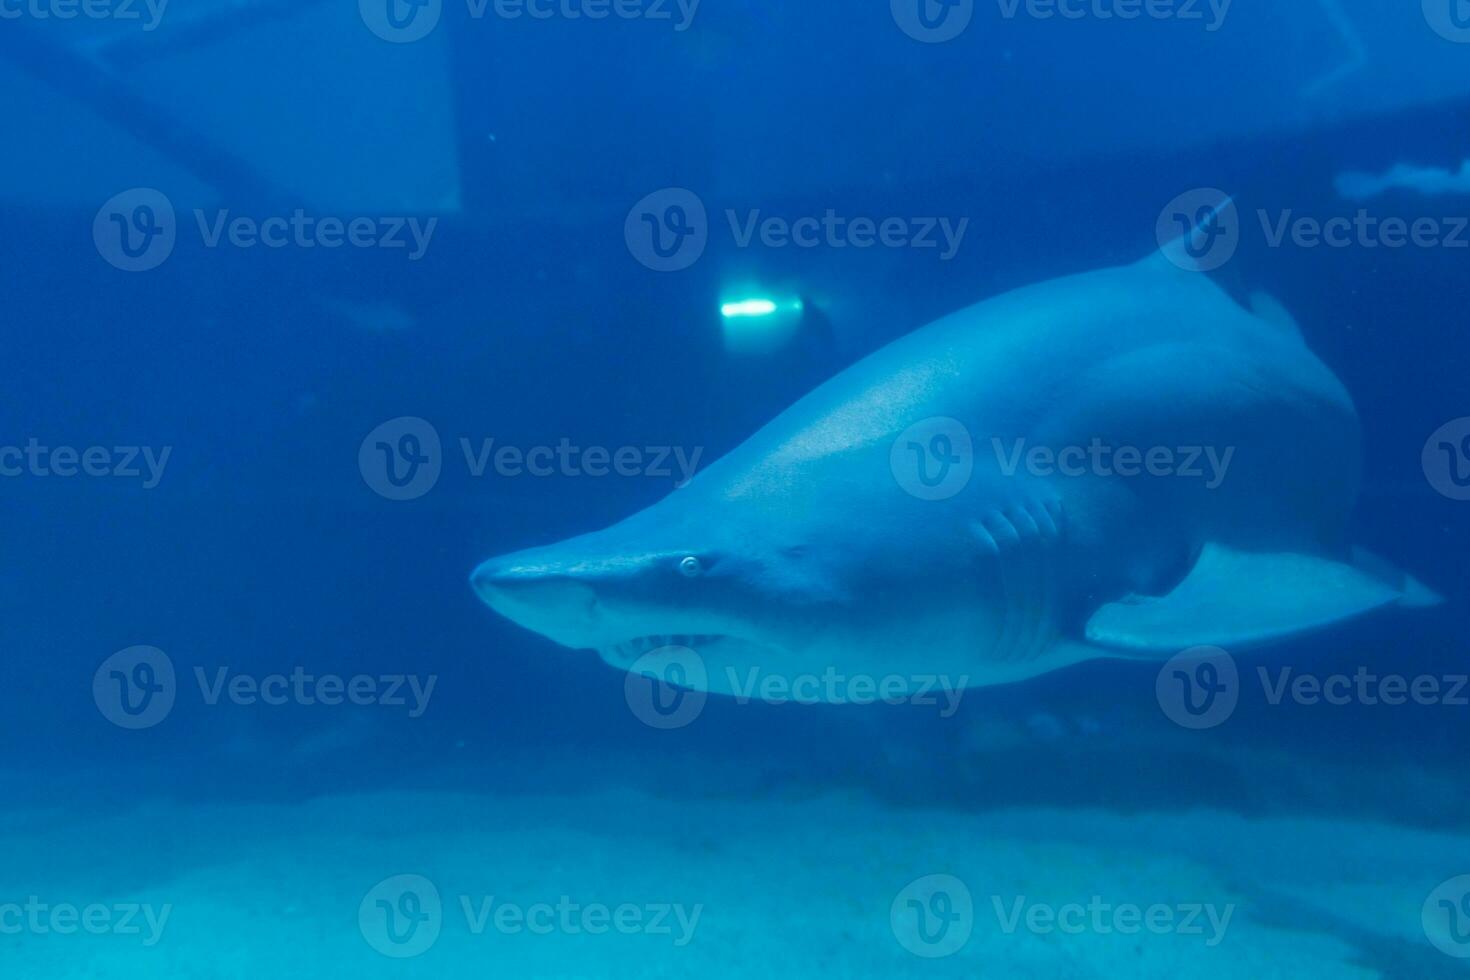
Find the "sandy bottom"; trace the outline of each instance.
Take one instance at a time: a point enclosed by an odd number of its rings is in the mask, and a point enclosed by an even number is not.
[[[1254,820],[1208,811],[1144,815],[1046,809],[964,812],[893,809],[855,795],[759,802],[674,800],[617,791],[566,797],[401,793],[323,798],[299,805],[151,805],[86,823],[38,812],[0,816],[8,846],[0,873],[0,976],[22,980],[246,978],[759,977],[1268,978],[1470,977],[1470,962],[1437,950],[1426,935],[1424,904],[1439,884],[1470,871],[1470,839],[1379,825],[1303,820]]]

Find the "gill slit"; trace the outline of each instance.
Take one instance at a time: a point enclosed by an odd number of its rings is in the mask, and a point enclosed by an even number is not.
[[[994,511],[987,515],[977,530],[998,564],[998,575],[1003,593],[1004,616],[994,655],[1000,663],[1025,664],[1043,655],[1056,638],[1057,570],[1057,542],[1063,532],[1063,512],[1059,501],[1047,501],[1039,504],[1021,504],[1009,511]]]

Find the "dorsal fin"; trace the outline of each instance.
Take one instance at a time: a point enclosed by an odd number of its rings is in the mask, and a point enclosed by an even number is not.
[[[1186,197],[1197,205],[1193,227],[1170,240],[1163,239],[1171,221],[1178,221],[1183,215],[1179,212],[1167,212],[1159,219],[1158,236],[1164,243],[1157,251],[1151,253],[1138,263],[1139,267],[1167,271],[1200,272],[1215,268],[1220,262],[1210,262],[1215,237],[1222,233],[1219,228],[1222,223],[1236,221],[1234,198],[1221,192],[1199,191]]]
[[[1273,296],[1262,291],[1256,291],[1249,296],[1249,308],[1256,317],[1280,328],[1300,338],[1302,335],[1300,325],[1282,303]]]

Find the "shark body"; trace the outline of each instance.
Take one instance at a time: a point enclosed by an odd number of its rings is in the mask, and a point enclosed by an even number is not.
[[[501,614],[568,647],[592,649],[624,669],[668,649],[693,649],[707,669],[691,686],[731,694],[751,672],[912,678],[914,690],[942,675],[969,686],[1012,682],[1098,656],[1163,659],[1206,643],[1236,650],[1276,642],[1430,595],[1414,580],[1350,548],[1347,526],[1359,487],[1360,429],[1350,396],[1279,306],[1266,300],[1247,310],[1209,280],[1156,253],[1140,263],[1043,282],[975,305],[897,340],[829,380],[668,498],[604,531],[490,560],[472,578],[480,597]]]

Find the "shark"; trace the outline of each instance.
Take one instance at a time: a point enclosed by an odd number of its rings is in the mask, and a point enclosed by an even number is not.
[[[835,375],[658,503],[606,529],[487,560],[471,574],[473,589],[496,613],[565,647],[594,651],[617,669],[659,671],[660,661],[679,665],[678,686],[739,697],[753,675],[881,677],[895,695],[918,692],[939,676],[965,687],[1011,683],[1098,658],[1166,661],[1196,647],[1240,652],[1273,645],[1393,610],[1434,605],[1440,598],[1418,580],[1350,542],[1350,525],[1363,463],[1358,415],[1346,387],[1312,351],[1283,305],[1263,294],[1239,302],[1189,260],[1189,235],[1135,263],[1040,282],[984,301],[901,337]]]

